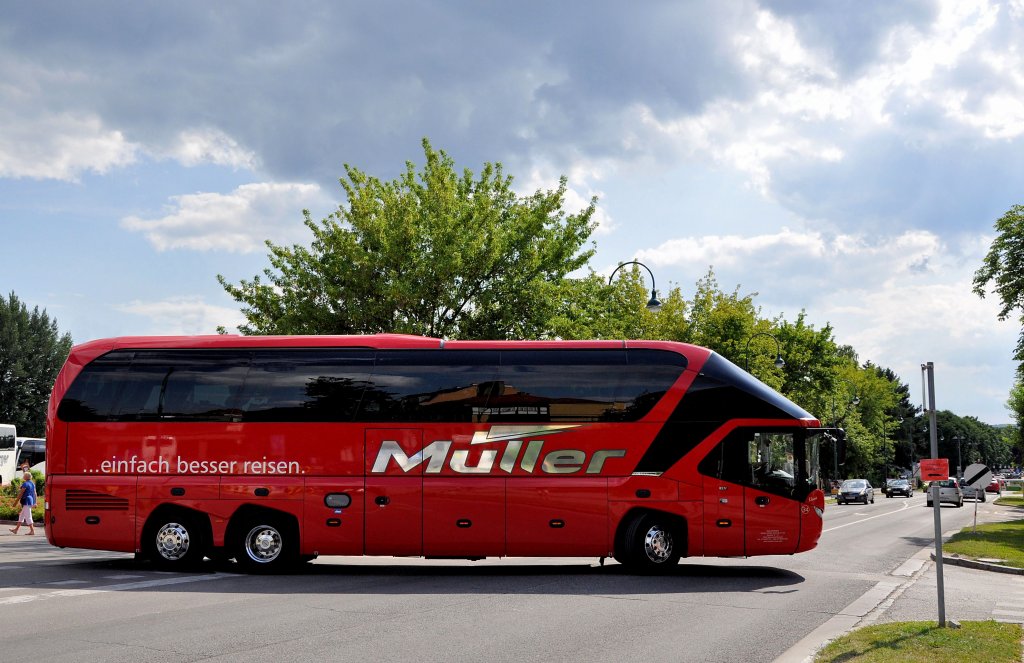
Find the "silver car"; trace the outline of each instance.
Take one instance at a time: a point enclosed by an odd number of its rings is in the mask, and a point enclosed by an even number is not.
[[[927,506],[933,506],[933,486],[939,485],[939,503],[951,503],[958,507],[963,507],[963,495],[958,481],[954,478],[950,478],[945,480],[934,482],[929,487],[927,494]]]
[[[974,487],[968,484],[964,483],[962,479],[959,481],[962,494],[964,499],[972,499],[979,502],[986,502],[986,496],[985,487]]]
[[[874,503],[874,490],[870,483],[865,479],[848,479],[842,483],[837,496],[837,503],[842,504],[853,502]]]

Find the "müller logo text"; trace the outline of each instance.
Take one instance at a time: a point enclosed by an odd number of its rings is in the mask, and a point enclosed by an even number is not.
[[[626,449],[600,449],[589,455],[584,450],[560,449],[545,453],[543,439],[527,439],[556,434],[577,427],[576,425],[552,425],[548,426],[494,426],[488,431],[476,431],[470,445],[493,444],[500,446],[481,450],[478,465],[467,465],[470,451],[466,449],[452,450],[453,441],[449,440],[434,441],[411,456],[407,455],[397,441],[383,440],[370,473],[385,474],[392,460],[404,472],[409,472],[425,462],[424,473],[433,474],[440,473],[446,466],[458,474],[489,474],[496,470],[511,474],[517,467],[524,472],[533,473],[538,469],[546,474],[572,474],[582,472],[588,474],[600,474],[606,459],[625,457]]]

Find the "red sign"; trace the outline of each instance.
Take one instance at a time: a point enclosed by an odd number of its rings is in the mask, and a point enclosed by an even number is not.
[[[920,462],[920,473],[922,481],[927,481],[944,480],[949,478],[949,474],[948,459],[942,458],[938,459],[922,459]]]

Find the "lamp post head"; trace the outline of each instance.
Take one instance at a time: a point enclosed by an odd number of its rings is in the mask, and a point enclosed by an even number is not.
[[[774,362],[775,369],[781,369],[785,366],[785,362],[781,354],[778,354]]]
[[[662,306],[662,302],[658,300],[656,294],[656,290],[652,289],[651,293],[651,297],[646,306],[647,309],[652,312],[657,312],[661,310]]]

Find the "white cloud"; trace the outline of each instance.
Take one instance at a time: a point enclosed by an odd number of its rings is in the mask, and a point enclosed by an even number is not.
[[[232,138],[218,129],[206,128],[183,130],[178,136],[177,142],[168,150],[167,155],[186,166],[195,166],[208,163],[236,168],[255,169],[258,165],[258,159],[252,151],[244,149]]]
[[[849,79],[839,75],[826,52],[814,52],[804,45],[792,24],[762,9],[751,30],[738,30],[733,38],[740,66],[747,71],[753,92],[746,97],[724,96],[706,102],[697,113],[679,114],[660,112],[643,102],[634,105],[634,122],[656,138],[669,141],[679,153],[705,158],[746,173],[754,187],[771,196],[776,171],[790,164],[839,163],[868,135],[898,130],[904,132],[909,148],[950,140],[949,122],[985,139],[1006,139],[1024,135],[1024,59],[1015,38],[1021,36],[1018,29],[1005,34],[998,18],[1000,7],[984,0],[944,0],[933,23],[922,26],[898,24],[888,33],[881,57]]]
[[[98,116],[90,114],[53,113],[44,111],[28,114],[23,114],[0,108],[0,177],[77,181],[82,173],[89,171],[101,173],[136,162],[139,146],[128,141],[120,131],[106,127]]]
[[[199,193],[172,197],[172,208],[167,215],[156,219],[143,219],[133,215],[124,219],[121,224],[125,229],[144,233],[147,239],[160,251],[171,249],[212,250],[246,253],[262,250],[266,239],[278,242],[294,239],[302,229],[300,210],[327,207],[330,203],[316,184],[284,183],[256,183],[240,186],[229,194]]]
[[[567,187],[563,208],[567,214],[577,214],[589,206],[592,197],[598,197],[598,205],[591,219],[596,225],[594,236],[610,235],[618,227],[609,213],[599,204],[603,194],[600,189],[594,188],[596,183],[606,176],[606,168],[594,162],[578,160],[571,167],[567,176]],[[514,184],[518,194],[525,196],[531,195],[538,190],[553,190],[557,185],[559,175],[548,165],[535,164],[524,180],[516,180]]]
[[[201,296],[193,296],[183,295],[152,302],[136,301],[115,307],[119,311],[143,317],[147,322],[138,333],[148,335],[190,335],[215,333],[218,326],[223,326],[230,331],[236,330],[237,326],[245,322],[244,316],[236,309],[207,304]]]

